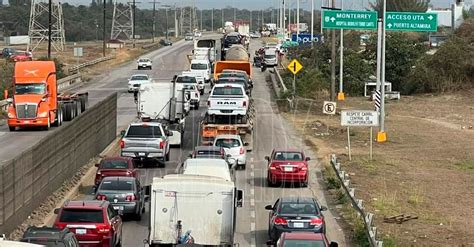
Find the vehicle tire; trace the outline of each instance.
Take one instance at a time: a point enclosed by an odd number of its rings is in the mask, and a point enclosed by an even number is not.
[[[56,112],[56,116],[55,123],[54,122],[53,126],[58,127],[62,125],[63,115],[63,111],[62,104],[59,104]]]
[[[71,104],[69,103],[65,103],[67,104],[64,104],[65,111],[64,112],[64,116],[63,120],[66,121],[71,121],[72,117],[72,113]]]
[[[200,102],[197,102],[195,105],[195,110],[198,110],[200,106]]]
[[[16,127],[10,126],[9,127],[9,131],[12,132],[16,130]]]
[[[82,101],[80,97],[77,101],[76,99],[76,117],[80,115],[81,115],[82,111],[81,112],[82,106]]]
[[[137,69],[138,70],[142,69],[138,66]]]
[[[308,187],[308,181],[306,180],[305,182],[301,182],[300,185],[300,187]]]
[[[80,99],[80,105],[81,113],[85,111],[86,109],[86,100],[85,96],[82,96],[78,99]]]
[[[165,156],[165,161],[169,161],[170,159],[170,151],[168,151],[168,152]]]
[[[239,166],[242,168],[240,169],[245,170],[246,168],[246,164],[243,164]]]
[[[140,211],[136,214],[134,216],[135,221],[141,221],[142,217],[142,210],[138,210]]]
[[[49,113],[48,116],[48,120],[47,124],[44,128],[44,130],[48,131],[51,127],[51,121]]]

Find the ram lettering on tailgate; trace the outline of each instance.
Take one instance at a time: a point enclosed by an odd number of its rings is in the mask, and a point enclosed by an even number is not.
[[[217,105],[237,105],[237,102],[233,101],[235,102],[230,102],[226,101],[222,102],[223,101],[219,101],[218,100]]]

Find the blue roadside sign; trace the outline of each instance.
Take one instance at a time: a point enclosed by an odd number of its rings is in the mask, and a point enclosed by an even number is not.
[[[295,34],[292,34],[292,39],[290,39],[294,42],[298,42],[301,45],[307,45],[311,44],[311,42],[317,43],[321,43],[324,42],[323,37],[321,34],[316,34],[312,37],[310,33],[300,33],[299,35]]]

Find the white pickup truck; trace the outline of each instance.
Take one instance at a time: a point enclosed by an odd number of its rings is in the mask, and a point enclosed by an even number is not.
[[[152,60],[148,58],[141,58],[137,60],[137,69],[139,70],[143,68],[152,70]]]
[[[213,88],[208,99],[208,106],[207,115],[212,116],[234,116],[238,118],[236,120],[246,122],[247,113],[249,106],[249,97],[246,95],[244,87],[242,85],[234,84],[216,84]]]
[[[197,82],[197,87],[200,93],[200,95],[204,95],[205,85],[205,79],[202,74],[201,72],[191,71],[183,71],[182,74],[184,76],[188,76],[195,77],[195,78]]]
[[[189,93],[190,97],[190,102],[193,107],[194,105],[194,109],[199,109],[200,99],[200,93],[198,89],[198,84],[196,79],[194,76],[178,75],[175,79],[176,84],[176,88],[180,90],[184,90],[184,91]]]
[[[128,81],[128,92],[135,92],[139,90],[141,85],[144,84],[150,83],[152,82],[148,75],[144,74],[135,74],[130,77]]]
[[[206,58],[202,58],[200,59],[195,59],[191,60],[190,71],[193,72],[200,73],[204,78],[206,82],[209,82],[211,77],[211,65],[208,59]]]

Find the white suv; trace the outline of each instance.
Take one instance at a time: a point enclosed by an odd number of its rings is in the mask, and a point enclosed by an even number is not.
[[[150,69],[151,71],[152,67],[152,63],[151,59],[147,58],[141,58],[137,60],[137,69],[139,70],[143,68],[146,69]]]
[[[214,143],[213,146],[220,147],[222,147],[227,155],[230,155],[230,158],[235,159],[237,168],[240,167],[244,169],[245,169],[246,165],[246,157],[247,153],[246,146],[248,146],[248,143],[244,143],[239,135],[219,135],[214,139]]]

